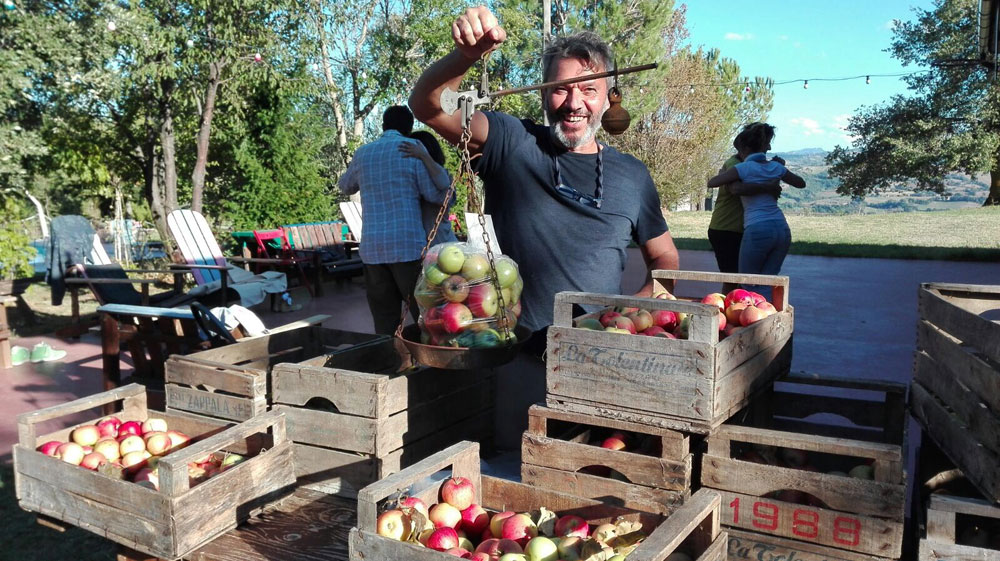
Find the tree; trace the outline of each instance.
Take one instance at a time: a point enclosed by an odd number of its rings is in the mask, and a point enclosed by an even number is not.
[[[897,20],[890,52],[905,65],[929,66],[931,70],[904,77],[911,94],[894,96],[887,104],[863,108],[849,120],[847,132],[855,138],[850,148],[838,146],[827,157],[831,175],[842,181],[837,193],[859,198],[911,182],[919,189],[943,194],[947,192],[944,177],[955,170],[973,177],[978,172],[990,171],[990,193],[983,206],[1000,204],[1000,85],[984,65],[974,62],[980,58],[977,43],[979,21],[977,0],[936,0],[931,10],[914,9],[916,21],[902,22]]]

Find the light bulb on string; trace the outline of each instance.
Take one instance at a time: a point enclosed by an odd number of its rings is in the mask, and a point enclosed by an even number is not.
[[[689,89],[689,93],[692,94],[696,93],[695,92],[695,86],[693,85],[691,85]]]
[[[195,43],[194,42],[192,39],[187,39],[185,43],[187,48],[193,48]]]
[[[113,20],[109,20],[107,23],[107,30],[113,32],[118,28]]]
[[[871,82],[870,76],[866,76],[866,84],[870,84]]]
[[[803,86],[804,89],[808,89],[808,80],[805,80]]]
[[[313,72],[317,72],[319,69],[319,65],[316,63],[312,63],[310,67]]]
[[[262,56],[259,52],[254,54],[254,61],[259,63],[260,62],[262,61]]]

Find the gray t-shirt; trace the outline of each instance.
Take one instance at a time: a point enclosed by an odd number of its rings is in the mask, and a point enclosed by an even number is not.
[[[484,112],[489,122],[489,132],[480,157],[474,163],[485,185],[486,212],[492,215],[500,247],[518,263],[524,283],[520,324],[536,331],[553,323],[554,294],[561,291],[579,291],[612,294],[620,294],[622,274],[627,260],[626,248],[632,240],[641,245],[667,231],[658,194],[647,169],[639,160],[607,146],[602,147],[603,171],[603,201],[600,209],[589,207],[556,191],[554,158],[558,157],[563,183],[586,195],[594,195],[597,184],[597,155],[569,153],[552,142],[550,128],[498,112]]]

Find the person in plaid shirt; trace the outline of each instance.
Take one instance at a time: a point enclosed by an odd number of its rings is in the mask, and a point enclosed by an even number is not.
[[[413,320],[417,320],[418,309],[412,297],[413,290],[420,272],[420,255],[426,241],[421,212],[421,200],[440,205],[446,196],[447,186],[442,189],[435,184],[421,160],[404,156],[399,148],[401,144],[417,142],[406,136],[411,132],[414,120],[411,111],[404,106],[391,106],[383,113],[383,134],[376,140],[357,149],[348,168],[339,181],[339,188],[347,195],[360,191],[364,228],[359,252],[363,262],[368,304],[373,317],[376,334],[394,334],[400,318],[401,303],[407,300]]]

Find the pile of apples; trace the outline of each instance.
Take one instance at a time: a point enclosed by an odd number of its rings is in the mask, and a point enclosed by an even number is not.
[[[576,321],[576,327],[580,328],[626,334],[682,339],[688,339],[690,317],[686,313],[663,310],[648,310],[632,307],[614,307],[604,309],[595,317],[588,317]],[[727,294],[715,293],[708,294],[699,301],[704,304],[713,305],[719,308],[719,325],[721,337],[729,336],[777,312],[776,308],[761,295],[755,292],[742,289],[735,289]],[[654,293],[653,298],[676,300],[675,296],[665,290]]]
[[[813,457],[807,452],[799,449],[787,448],[764,445],[754,445],[737,452],[734,456],[738,460],[812,472],[821,472],[842,477],[866,480],[874,480],[873,460],[851,466],[850,459],[843,457],[833,457],[825,455]],[[764,496],[786,502],[823,508],[828,508],[825,503],[811,494],[796,490],[786,489],[772,492]],[[828,469],[822,470],[818,465]]]
[[[453,477],[445,481],[439,490],[440,502],[428,507],[420,498],[408,497],[399,500],[395,507],[382,513],[377,519],[376,532],[381,536],[422,546],[461,558],[482,561],[556,561],[560,560],[621,561],[647,536],[641,532],[641,524],[620,519],[593,527],[584,518],[574,515],[559,516],[543,507],[530,512],[517,513],[512,511],[492,512],[475,503],[475,489],[469,478]],[[669,557],[670,561],[680,561],[691,557]]]
[[[69,442],[50,441],[38,446],[37,450],[47,455],[58,458],[68,463],[111,475],[119,473],[125,478],[158,490],[158,478],[157,463],[161,457],[190,443],[192,438],[182,432],[169,429],[165,419],[152,417],[142,421],[123,421],[113,416],[109,416],[92,425],[82,425],[71,430]],[[192,486],[242,461],[243,457],[236,454],[214,453],[188,464],[189,481]],[[111,469],[100,469],[110,463]]]
[[[469,348],[488,348],[506,344],[508,335],[513,338],[513,330],[522,311],[520,299],[524,284],[515,261],[505,256],[497,256],[494,260],[496,276],[495,280],[486,254],[466,243],[454,242],[434,246],[423,261],[423,268],[414,290],[414,296],[420,309],[421,343],[430,345]],[[506,309],[500,310],[500,296]],[[509,328],[504,334],[503,323]]]

